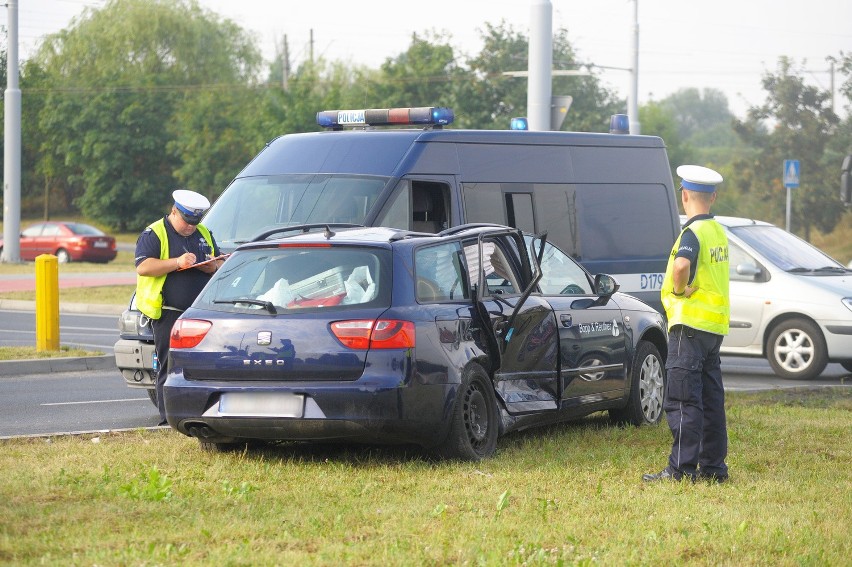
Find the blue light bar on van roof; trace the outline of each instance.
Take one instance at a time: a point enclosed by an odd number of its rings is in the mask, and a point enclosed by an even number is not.
[[[339,129],[347,126],[377,126],[400,125],[423,125],[444,126],[453,122],[454,116],[453,110],[445,107],[416,107],[412,108],[371,109],[351,110],[333,110],[321,111],[317,113],[317,122],[321,127]]]

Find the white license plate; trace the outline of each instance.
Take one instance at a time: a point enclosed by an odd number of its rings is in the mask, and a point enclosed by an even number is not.
[[[229,417],[280,417],[299,418],[303,416],[304,410],[304,396],[278,392],[232,392],[222,394],[219,404],[219,415]]]
[[[100,241],[96,241],[93,246],[97,248],[105,248],[109,245],[108,244],[107,242]]]

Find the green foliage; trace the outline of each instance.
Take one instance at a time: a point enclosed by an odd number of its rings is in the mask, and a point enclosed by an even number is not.
[[[147,469],[140,478],[125,484],[120,487],[121,492],[134,500],[142,500],[154,502],[167,501],[172,500],[173,494],[171,487],[173,482],[166,476],[161,473],[156,466],[152,466]]]
[[[745,143],[756,150],[757,155],[738,158],[734,163],[735,168],[733,180],[740,193],[752,197],[753,206],[762,208],[775,218],[785,218],[786,194],[782,180],[782,167],[784,159],[799,159],[801,168],[801,186],[792,192],[792,230],[803,234],[808,241],[813,227],[825,232],[833,230],[842,213],[838,197],[839,161],[834,168],[822,166],[828,142],[840,121],[831,108],[831,93],[806,85],[800,71],[789,58],[781,57],[776,73],[766,73],[762,82],[768,97],[764,104],[750,109],[746,120],[735,120],[735,131]]]
[[[46,38],[33,63],[46,95],[38,119],[43,157],[35,164],[47,188],[59,177],[73,189],[74,203],[86,216],[120,229],[140,228],[167,210],[170,193],[182,176],[196,183],[210,177],[187,175],[180,162],[194,164],[208,158],[198,155],[210,149],[203,144],[171,145],[170,127],[184,119],[191,126],[192,109],[177,114],[187,94],[215,83],[230,84],[251,81],[261,61],[258,51],[247,35],[235,25],[201,9],[194,0],[112,0],[100,10],[88,9],[67,29]]]

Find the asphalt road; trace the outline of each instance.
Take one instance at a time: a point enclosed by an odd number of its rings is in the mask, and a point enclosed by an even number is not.
[[[157,410],[144,390],[128,388],[117,370],[59,373],[35,375],[9,376],[0,378],[0,437],[74,433],[158,426],[159,418]]]
[[[107,315],[67,313],[60,312],[59,333],[60,345],[92,351],[100,351],[106,354],[112,354],[114,343],[118,340],[119,336],[117,324],[119,316],[112,314]],[[36,346],[36,326],[35,315],[33,311],[0,310],[0,346]]]

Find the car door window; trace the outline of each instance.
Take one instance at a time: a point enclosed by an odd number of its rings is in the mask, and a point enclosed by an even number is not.
[[[30,238],[39,236],[41,233],[44,226],[43,224],[40,224],[29,227],[22,232],[22,236]]]
[[[761,267],[758,261],[753,258],[750,254],[729,240],[729,277],[730,281],[736,281],[753,282],[758,280],[757,276],[761,271]]]
[[[498,243],[500,241],[487,239],[482,242],[483,258],[482,264],[485,277],[486,288],[484,291],[485,295],[510,295],[520,293],[522,289],[519,278],[508,256]],[[477,243],[471,243],[464,246],[464,252],[472,282],[478,281],[477,271],[479,264],[479,247]]]
[[[469,286],[462,262],[460,245],[457,241],[445,244],[419,248],[415,252],[416,296],[419,302],[443,301],[469,299]]]
[[[570,257],[555,246],[546,241],[540,265],[542,276],[539,286],[543,294],[548,295],[558,294],[563,295],[589,295],[593,293],[592,285],[586,272]],[[542,241],[536,238],[533,252],[537,255]]]

